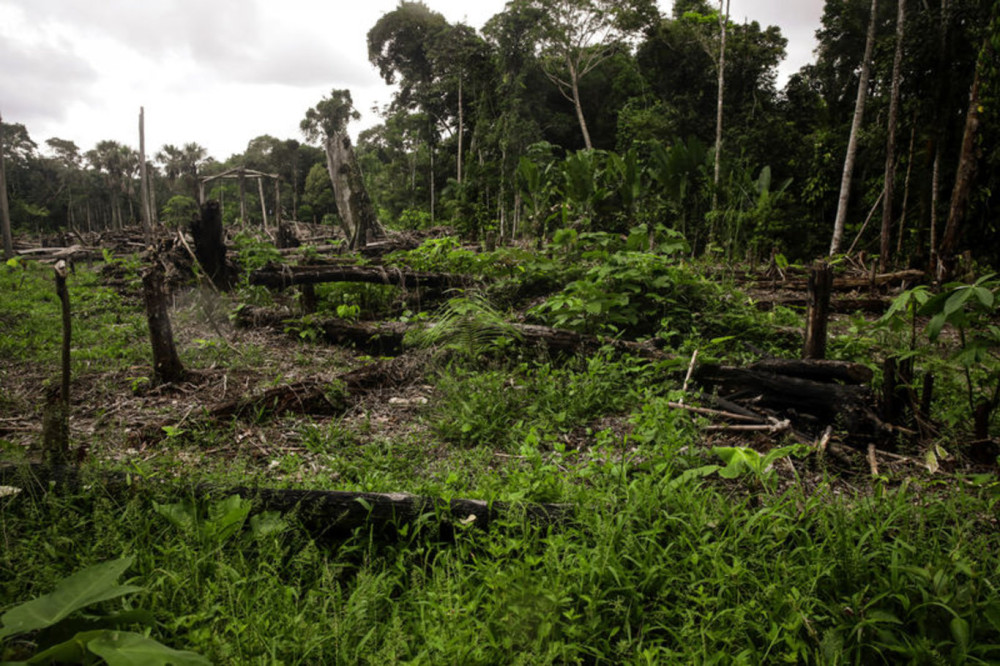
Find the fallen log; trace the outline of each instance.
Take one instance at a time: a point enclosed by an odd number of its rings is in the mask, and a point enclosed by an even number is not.
[[[750,369],[763,372],[824,382],[831,382],[836,381],[851,384],[866,384],[872,381],[874,374],[869,368],[861,364],[844,361],[815,359],[767,359],[751,364]]]
[[[395,538],[399,527],[425,521],[440,528],[442,535],[447,536],[459,525],[486,529],[498,519],[508,516],[515,518],[521,515],[536,525],[555,525],[571,520],[575,512],[571,504],[519,504],[468,499],[445,499],[401,493],[374,493],[303,489],[279,489],[243,486],[225,487],[213,483],[179,488],[182,493],[201,499],[209,499],[236,495],[253,502],[257,511],[276,511],[284,514],[293,513],[298,522],[314,537],[336,538],[350,536],[356,529],[369,527],[382,538]],[[54,490],[79,492],[85,479],[91,474],[76,467],[31,464],[27,465],[0,465],[0,484],[20,489],[33,496]],[[131,494],[146,487],[164,487],[154,480],[142,481],[126,473],[101,471],[97,473],[104,492],[114,495]]]
[[[876,314],[884,314],[891,305],[891,299],[875,298],[841,298],[831,300],[829,304],[829,312],[840,314],[852,314],[859,311]],[[771,309],[778,306],[807,308],[809,299],[802,297],[779,297],[754,300],[754,306],[760,309]]]
[[[296,413],[320,416],[333,416],[345,413],[351,402],[374,390],[400,385],[415,380],[422,370],[422,364],[408,359],[394,359],[389,361],[371,363],[337,376],[331,381],[311,379],[271,388],[259,393],[222,402],[206,408],[192,416],[191,410],[182,418],[162,421],[144,426],[130,433],[130,438],[148,444],[162,440],[168,432],[186,426],[232,418],[259,418],[275,416],[286,413]]]
[[[295,285],[334,282],[355,282],[393,285],[408,288],[426,287],[431,288],[449,288],[474,285],[477,281],[472,277],[460,275],[412,271],[378,266],[291,266],[270,264],[251,273],[250,278],[251,285],[280,289]]]
[[[537,325],[521,324],[509,324],[509,331],[526,345],[543,347],[553,353],[563,354],[594,353],[606,345],[618,351],[652,359],[664,359],[669,357],[649,343],[586,335],[566,330]],[[410,332],[427,330],[431,325],[412,326],[399,322],[352,322],[341,319],[330,319],[314,324],[322,333],[323,340],[331,344],[352,345],[373,354],[392,355],[402,352],[405,335]],[[296,319],[282,313],[259,308],[243,307],[237,312],[236,323],[245,327],[264,327],[295,330]]]
[[[866,386],[818,381],[753,369],[711,365],[703,365],[696,371],[695,378],[705,389],[717,391],[729,401],[744,398],[752,399],[754,407],[773,410],[808,432],[842,421],[850,435],[872,436],[885,429],[870,407],[874,404],[873,392]]]
[[[927,276],[924,271],[917,269],[909,269],[901,271],[876,275],[868,277],[842,277],[834,278],[832,286],[833,290],[843,290],[892,285],[897,285],[904,282],[922,280]],[[805,290],[808,286],[808,280],[791,280],[780,283],[783,288]]]
[[[400,526],[432,518],[438,523],[472,525],[486,530],[494,520],[507,515],[516,515],[519,509],[530,522],[543,525],[565,522],[573,516],[573,506],[565,504],[527,504],[518,506],[511,503],[464,499],[449,500],[399,493],[367,493],[321,490],[274,489],[263,488],[238,487],[214,490],[213,494],[235,494],[258,503],[262,509],[286,513],[295,511],[298,519],[318,536],[346,535],[360,527],[373,526],[390,535]]]

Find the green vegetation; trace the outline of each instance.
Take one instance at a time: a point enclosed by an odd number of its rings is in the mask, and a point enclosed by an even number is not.
[[[369,28],[367,58],[394,91],[377,124],[360,132],[352,158],[345,128],[358,117],[349,90],[333,89],[300,121],[306,143],[262,135],[223,163],[195,143],[163,146],[148,169],[159,225],[129,237],[140,203],[137,152],[113,140],[82,153],[72,141],[50,138],[44,155],[21,124],[0,126],[17,255],[0,267],[0,663],[220,664],[1000,664],[1000,322],[996,220],[999,162],[997,3],[931,0],[897,14],[901,2],[826,1],[815,61],[776,86],[786,42],[779,29],[722,15],[706,0],[677,0],[668,16],[651,0],[515,0],[479,29],[450,21],[422,2],[401,2]],[[728,391],[711,374],[747,377],[801,354],[806,264],[827,251],[838,210],[832,266],[858,290],[837,300],[825,355],[848,375],[821,386],[797,375],[770,374],[785,393],[845,396],[846,405],[773,407],[753,383]],[[264,490],[410,494],[438,500],[413,520],[372,510],[375,497],[355,496],[367,523],[351,530],[307,503],[275,512]],[[203,190],[218,203],[236,271],[231,292],[209,291],[183,239]],[[181,381],[160,383],[153,372],[140,276],[152,256],[166,268],[174,339],[186,372]],[[273,289],[249,286],[251,271],[286,262],[374,267],[376,284],[340,282]],[[78,262],[68,281],[73,325],[69,403],[55,405],[62,332],[49,259],[99,257],[101,269]],[[61,427],[66,412],[71,467],[38,466],[42,425]],[[242,168],[279,176],[273,190],[207,176]],[[458,499],[483,500],[496,516],[455,515]],[[337,198],[372,203],[378,219],[346,213]],[[850,102],[870,72],[864,122]],[[435,290],[406,272],[452,274]],[[846,156],[856,149],[857,178],[840,186]],[[80,245],[62,253],[23,247],[28,235],[40,245]],[[871,58],[864,56],[868,20],[876,29]],[[841,230],[857,244],[837,255]],[[334,192],[327,163],[345,177]],[[339,328],[350,345],[330,347]]]

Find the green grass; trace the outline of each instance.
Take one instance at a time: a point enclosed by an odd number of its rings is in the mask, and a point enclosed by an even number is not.
[[[197,651],[220,663],[525,663],[993,663],[1000,658],[1000,567],[994,518],[998,496],[995,487],[977,492],[896,488],[868,497],[839,497],[823,486],[814,494],[757,495],[714,483],[674,483],[670,464],[656,474],[621,474],[612,466],[589,477],[590,487],[574,494],[579,508],[574,522],[547,532],[513,519],[486,532],[461,528],[452,542],[439,542],[430,531],[409,530],[395,545],[370,540],[363,530],[344,542],[317,544],[295,527],[259,538],[246,529],[224,537],[185,532],[154,510],[148,493],[117,500],[94,486],[81,498],[23,494],[0,500],[0,591],[7,604],[48,590],[58,578],[89,564],[126,554],[136,554],[131,582],[147,589],[134,603],[157,616],[156,637],[169,646]],[[151,491],[161,504],[184,498],[182,488]]]
[[[14,481],[24,492],[0,498],[0,612],[55,588],[58,580],[95,563],[133,554],[127,580],[145,592],[102,603],[101,613],[146,608],[157,620],[150,635],[170,647],[198,652],[223,664],[538,664],[785,663],[844,664],[933,663],[984,664],[1000,662],[1000,486],[995,479],[935,475],[919,483],[831,478],[815,459],[796,461],[792,479],[758,471],[728,481],[717,474],[720,458],[706,447],[693,416],[671,407],[691,350],[731,360],[744,352],[735,339],[705,340],[720,325],[767,340],[768,317],[733,307],[727,317],[706,317],[703,335],[683,339],[677,359],[652,364],[604,353],[588,359],[550,359],[525,350],[489,354],[470,341],[466,353],[436,356],[420,392],[429,403],[398,408],[370,401],[340,419],[314,421],[294,415],[213,425],[185,424],[177,435],[121,462],[92,462],[75,495]],[[547,529],[529,523],[515,512],[484,530],[458,525],[446,541],[432,523],[398,526],[399,539],[391,543],[364,529],[341,541],[316,541],[293,515],[243,514],[222,526],[216,502],[191,500],[191,486],[206,482],[219,486],[252,484],[461,497],[510,502],[562,502],[575,508],[573,520]],[[146,332],[141,307],[100,286],[94,273],[83,269],[69,279],[74,311],[74,372],[148,375]],[[58,360],[59,312],[49,269],[29,262],[26,269],[0,268],[3,372],[37,367],[55,377]],[[192,367],[214,367],[281,384],[285,373],[334,371],[342,359],[305,343],[277,353],[258,342],[232,349],[214,336],[185,338],[181,357]],[[875,341],[854,333],[837,339],[831,347],[843,357],[871,356]],[[138,480],[128,492],[105,488],[100,469],[130,470]],[[175,314],[180,326],[204,326],[202,312],[189,303]],[[32,646],[21,640],[0,644],[0,661],[20,655]],[[1,416],[21,414],[17,400],[0,393]]]

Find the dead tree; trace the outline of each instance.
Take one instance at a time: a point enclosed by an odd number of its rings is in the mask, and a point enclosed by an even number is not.
[[[0,233],[2,236],[5,259],[10,259],[14,254],[8,198],[3,155],[3,127],[2,116],[0,116]]]
[[[143,289],[152,348],[154,376],[157,382],[169,383],[181,381],[185,376],[185,372],[177,354],[174,343],[167,305],[167,295],[165,291],[163,269],[155,259],[153,264],[142,276]]]
[[[54,464],[65,462],[69,454],[69,431],[68,426],[70,375],[71,317],[68,291],[66,280],[68,273],[66,262],[61,260],[54,267],[57,296],[60,300],[62,315],[61,380],[58,394],[52,391],[48,397],[43,416],[43,452],[47,461]]]
[[[221,208],[219,202],[215,200],[211,200],[202,205],[200,216],[192,221],[190,227],[195,243],[195,253],[198,260],[216,287],[221,290],[226,290],[230,285],[229,273],[226,262],[226,247],[221,215]]]
[[[339,215],[352,234],[351,243],[352,250],[366,246],[369,234],[382,235],[382,231],[375,214],[374,208],[365,187],[349,136],[346,131],[338,131],[326,139],[326,149],[328,164]]]

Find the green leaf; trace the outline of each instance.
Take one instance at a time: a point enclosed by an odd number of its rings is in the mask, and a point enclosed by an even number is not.
[[[978,301],[986,308],[992,308],[995,301],[995,297],[992,291],[985,287],[978,286],[973,288],[973,291]]]
[[[960,617],[954,617],[950,622],[950,628],[953,637],[960,647],[963,652],[967,652],[970,638],[970,627],[967,621]]]
[[[0,638],[45,628],[53,625],[80,609],[96,603],[140,591],[139,587],[129,585],[121,586],[116,581],[133,563],[134,557],[130,556],[89,567],[61,581],[53,592],[16,606],[5,613],[0,619],[3,623],[0,633]]]
[[[170,504],[160,504],[154,501],[153,504],[154,511],[166,518],[176,527],[188,534],[194,534],[197,528],[197,512],[196,508],[192,502],[188,501]]]
[[[262,538],[274,534],[279,534],[285,531],[288,527],[288,523],[281,518],[281,513],[274,511],[270,511],[255,515],[250,518],[250,526],[252,535],[256,538]]]
[[[726,463],[726,467],[719,471],[719,477],[730,479],[738,478],[746,468],[758,473],[762,470],[761,455],[752,449],[741,447],[715,447],[712,451]]]
[[[708,465],[686,470],[666,484],[668,489],[672,489],[693,479],[706,477],[722,469],[719,465]]]
[[[25,663],[32,664],[77,663],[85,663],[88,642],[109,632],[107,629],[102,629],[77,633],[70,639],[50,647],[34,655]]]
[[[225,499],[213,503],[208,510],[208,517],[204,529],[205,536],[213,536],[221,540],[227,539],[240,529],[243,525],[252,508],[252,503],[235,494]]]
[[[943,312],[946,317],[950,317],[954,313],[962,309],[966,303],[973,294],[973,291],[969,288],[960,288],[950,295],[944,306]]]
[[[947,320],[947,316],[944,312],[940,312],[932,317],[927,326],[927,333],[928,337],[931,341],[935,341],[939,336],[941,331]]]
[[[212,664],[207,658],[192,652],[172,649],[152,639],[136,633],[128,632],[104,632],[103,636],[96,637],[87,644],[89,650],[106,661],[109,666],[204,666]]]

